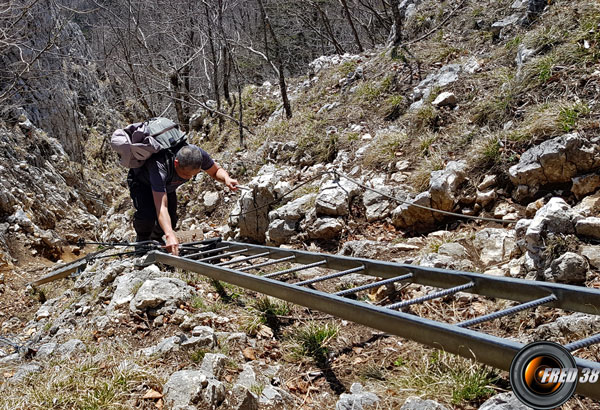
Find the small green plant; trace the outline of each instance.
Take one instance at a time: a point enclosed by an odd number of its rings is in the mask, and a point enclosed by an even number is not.
[[[253,393],[260,397],[261,396],[263,392],[265,387],[264,384],[252,384],[249,390]]]
[[[501,147],[499,139],[490,139],[484,146],[482,154],[486,161],[493,163],[499,163],[501,156]]]
[[[358,65],[357,61],[351,60],[343,63],[339,66],[338,70],[341,75],[345,77],[355,72]]]
[[[192,361],[196,363],[200,363],[204,358],[204,356],[210,351],[205,349],[204,349],[201,349],[191,352],[189,356]]]
[[[535,67],[537,72],[537,76],[540,82],[543,83],[547,82],[552,76],[552,70],[554,66],[554,60],[551,56],[547,56],[540,59],[537,63]]]
[[[191,307],[195,309],[207,310],[206,309],[206,305],[203,298],[201,296],[197,295],[196,295],[192,298],[191,303]]]
[[[506,43],[505,48],[510,51],[516,50],[518,47],[522,42],[522,37],[517,35]]]
[[[399,367],[403,366],[405,363],[405,362],[404,358],[400,357],[398,357],[393,363],[394,366]]]
[[[298,344],[296,351],[298,354],[312,357],[317,363],[326,363],[328,351],[327,344],[337,336],[338,330],[337,326],[332,323],[321,324],[315,322],[311,322],[296,331],[292,337]]]
[[[381,381],[385,380],[385,375],[383,370],[382,367],[376,364],[370,363],[372,364],[368,364],[361,370],[360,374],[363,378],[368,379],[380,380]]]
[[[264,320],[264,323],[266,323],[266,317],[271,316],[285,316],[289,314],[291,310],[290,306],[287,302],[272,298],[268,296],[260,298],[255,302],[253,306],[256,310],[260,312]]]
[[[561,127],[565,132],[569,132],[575,128],[580,117],[589,114],[590,110],[588,106],[582,103],[578,103],[570,107],[565,107],[560,110],[558,118]]]

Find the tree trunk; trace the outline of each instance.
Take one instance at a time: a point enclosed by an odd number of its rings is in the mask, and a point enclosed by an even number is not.
[[[292,113],[290,103],[287,94],[287,89],[284,71],[285,67],[281,55],[281,48],[277,37],[271,25],[262,0],[257,0],[262,18],[265,31],[271,35],[275,48],[274,50],[277,66],[276,70],[278,74],[280,90],[283,104],[284,110],[288,119],[292,117]],[[265,49],[268,49],[268,44],[265,44]],[[265,43],[267,38],[266,33],[265,34]]]
[[[344,14],[345,14],[349,24],[353,33],[354,38],[360,52],[364,52],[364,49],[360,41],[360,40],[359,36],[352,19],[352,16],[349,9],[347,4],[347,0],[339,0],[344,10]]]
[[[394,46],[394,47],[400,45],[402,38],[402,30],[404,17],[404,13],[400,11],[400,0],[391,0],[391,4],[393,19],[393,23],[388,40],[389,45]]]

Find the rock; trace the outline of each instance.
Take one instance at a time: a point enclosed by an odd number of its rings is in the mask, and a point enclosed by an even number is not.
[[[596,216],[600,214],[600,192],[595,193],[595,194],[587,196],[578,204],[573,208],[573,212],[580,215],[584,217],[592,216]]]
[[[573,340],[573,336],[580,338],[599,333],[600,331],[600,316],[581,313],[575,313],[570,315],[558,317],[554,322],[544,324],[535,329],[533,337],[536,340],[547,340],[554,339],[558,337],[568,337]]]
[[[489,399],[482,404],[479,410],[533,410],[524,404],[515,396],[513,392],[508,392],[506,393],[502,393],[494,396]]]
[[[310,239],[322,239],[326,240],[333,239],[339,236],[343,228],[343,224],[341,220],[337,218],[330,218],[325,217],[321,218],[317,218],[309,228],[308,226],[307,233]]]
[[[397,205],[397,202],[392,200],[385,196],[375,192],[367,190],[363,196],[363,203],[366,209],[366,213],[367,221],[370,222],[386,218]],[[378,178],[374,178],[366,184],[387,195],[404,201],[408,195],[404,192],[392,188],[392,187],[385,185],[383,176]]]
[[[420,207],[431,207],[431,194],[428,192],[422,192],[409,202],[401,204],[393,210],[391,216],[393,225],[400,229],[426,230],[434,227],[435,219],[433,212],[427,209]]]
[[[178,279],[165,277],[147,280],[143,283],[130,303],[130,311],[135,314],[141,314],[147,309],[153,308],[155,309],[164,306],[177,306],[185,300],[191,297],[192,288],[182,281]]]
[[[217,338],[213,328],[206,326],[196,326],[192,331],[192,337],[188,339],[181,343],[181,346],[185,348],[196,348],[205,347],[211,349],[217,345]]]
[[[219,406],[225,399],[226,389],[223,383],[218,380],[211,378],[207,379],[207,386],[202,391],[202,396],[203,402],[211,408],[215,408]]]
[[[455,192],[458,187],[466,178],[466,171],[467,165],[466,161],[460,160],[462,161],[449,161],[444,170],[436,171],[432,171],[429,187],[429,191],[431,194],[431,202],[434,208],[448,211],[452,209],[456,201]]]
[[[257,384],[257,377],[256,373],[253,368],[250,364],[247,363],[242,366],[242,371],[239,375],[236,384],[244,387],[249,389]]]
[[[350,390],[351,394],[345,393],[341,394],[336,406],[336,410],[362,410],[366,406],[370,406],[379,402],[379,397],[375,394],[370,392],[366,392],[360,383],[353,383]]]
[[[211,212],[216,208],[219,203],[219,193],[217,192],[206,192],[203,196],[203,204],[206,211],[207,212]]]
[[[591,266],[596,269],[600,269],[600,246],[585,245],[581,247],[581,255],[587,258]]]
[[[412,397],[407,398],[400,410],[450,410],[445,406],[432,400],[425,400],[415,396],[410,396]]]
[[[176,408],[179,406],[188,406],[193,403],[197,402],[203,389],[208,386],[208,378],[203,372],[191,370],[182,370],[172,374],[167,382],[164,386],[163,392],[165,405],[169,408]]]
[[[389,250],[389,243],[375,241],[365,240],[346,241],[339,253],[340,255],[349,256],[357,258],[363,258],[374,259],[381,253],[385,252]]]
[[[516,25],[520,18],[521,17],[517,14],[513,14],[503,19],[493,23],[491,27],[491,31],[495,37],[500,35],[502,30],[508,27]]]
[[[546,281],[553,282],[558,282],[576,284],[581,284],[585,282],[589,266],[586,258],[573,252],[566,252],[558,258],[551,262],[550,267],[544,271],[544,277]]]
[[[429,97],[433,88],[437,87],[441,88],[458,80],[459,74],[461,70],[461,64],[449,64],[441,67],[437,73],[430,74],[413,89],[412,97],[414,101]]]
[[[51,356],[55,351],[58,345],[57,343],[49,342],[51,343],[46,343],[42,345],[37,349],[36,356],[37,359],[45,359]]]
[[[544,246],[544,240],[549,233],[558,234],[571,234],[575,232],[573,221],[574,216],[570,207],[562,198],[554,197],[545,205],[537,211],[531,223],[526,230],[525,238],[528,250],[535,253],[539,253],[540,249]]]
[[[139,354],[148,357],[161,355],[169,353],[174,351],[178,351],[182,342],[180,337],[176,336],[166,338],[159,342],[158,344],[139,350]]]
[[[575,227],[576,233],[579,235],[593,238],[600,239],[600,218],[596,217],[588,217],[588,218],[577,220]]]
[[[510,257],[516,246],[516,239],[515,232],[497,228],[486,228],[476,233],[473,244],[480,253],[481,262],[486,266],[501,263]]]
[[[477,186],[477,190],[482,191],[483,191],[497,184],[497,176],[495,175],[485,175],[485,176],[482,182],[478,185]]]
[[[117,277],[115,280],[116,287],[111,300],[106,310],[110,312],[117,308],[130,303],[134,296],[134,290],[139,288],[140,286],[145,280],[160,277],[162,274],[156,265],[152,265],[140,271],[135,271],[129,272]]]
[[[441,244],[438,250],[438,254],[442,255],[446,255],[458,259],[468,259],[468,253],[465,247],[457,243],[453,242]]]
[[[223,402],[223,407],[228,409],[235,410],[259,410],[259,400],[258,396],[253,393],[247,388],[243,386],[235,385],[231,391],[227,392],[226,398],[224,404]]]
[[[576,198],[580,199],[584,197],[597,191],[600,186],[600,175],[594,173],[580,176],[572,178],[572,191]]]
[[[419,266],[428,267],[466,271],[474,271],[474,266],[470,261],[466,259],[456,259],[452,257],[447,255],[443,255],[436,253],[429,253],[419,258],[416,262]]]
[[[225,369],[225,366],[227,359],[226,355],[220,354],[206,353],[204,357],[201,364],[200,369],[205,375],[219,379],[220,379]]]
[[[21,382],[28,376],[42,371],[42,365],[35,363],[27,363],[29,364],[24,364],[19,367],[13,376],[8,379],[8,383],[12,384]]]
[[[599,148],[588,139],[580,136],[576,133],[571,133],[543,142],[539,145],[529,149],[521,157],[519,163],[509,168],[509,176],[512,183],[519,188],[512,194],[515,200],[520,201],[534,195],[542,185],[569,182],[575,176],[587,172],[600,166]]]
[[[230,225],[233,227],[238,226],[240,237],[249,239],[259,243],[264,243],[269,223],[269,206],[275,199],[274,188],[278,182],[287,178],[291,172],[287,169],[277,169],[273,164],[267,164],[260,169],[258,174],[248,185],[251,191],[243,193],[231,214],[236,215],[230,218]]]
[[[528,48],[527,47],[527,46],[523,44],[519,44],[517,51],[516,57],[515,58],[515,62],[519,70],[527,61],[528,61],[534,56],[537,54],[536,50]]]
[[[457,99],[455,95],[453,93],[449,92],[441,92],[432,103],[433,106],[437,107],[441,107],[445,106],[454,107],[457,105]]]
[[[345,179],[341,179],[337,181],[329,180],[322,185],[316,198],[315,207],[317,215],[336,216],[344,216],[349,214],[349,205],[352,198],[360,192],[360,187],[353,183]]]
[[[262,391],[259,401],[262,404],[270,407],[281,408],[290,408],[294,406],[295,400],[293,396],[284,390],[280,388],[268,384]]]
[[[484,207],[488,206],[491,203],[496,200],[497,196],[495,190],[490,190],[486,192],[483,192],[477,191],[476,199],[476,203]]]
[[[82,341],[78,339],[72,339],[57,347],[55,351],[56,354],[62,357],[71,357],[74,353],[85,351],[86,347]]]

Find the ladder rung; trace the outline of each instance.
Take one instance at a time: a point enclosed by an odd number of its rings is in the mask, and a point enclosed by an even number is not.
[[[345,290],[335,293],[336,296],[344,296],[349,294],[353,294],[361,291],[371,289],[377,287],[382,286],[396,282],[412,278],[413,274],[409,273],[404,275],[384,280],[353,288]]]
[[[266,256],[270,254],[270,252],[263,252],[265,253],[261,253],[243,258],[239,259],[235,259],[217,264],[215,265],[220,266],[225,266],[231,264],[238,263],[258,258]]]
[[[190,259],[207,254],[218,252],[231,248],[231,246],[223,246],[225,247],[216,248],[187,255],[183,256],[186,258],[190,258]]]
[[[225,257],[239,254],[248,251],[247,247],[243,249],[222,254],[204,258],[196,261],[200,262],[204,262],[212,260],[219,259]]]
[[[499,311],[495,312],[463,322],[457,324],[457,326],[463,327],[467,327],[487,321],[510,315],[516,313],[520,311],[539,306],[540,305],[552,302],[557,300],[557,298],[553,293],[552,295],[542,298],[537,299],[529,302],[524,303]]]
[[[294,254],[290,256],[278,259],[276,259],[262,263],[254,265],[244,267],[237,269],[240,271],[244,271],[258,268],[275,264],[295,259],[295,258]]]
[[[362,266],[335,273],[307,280],[300,282],[294,283],[294,285],[302,286],[314,283],[347,275],[353,273],[365,270],[365,267],[363,264]]]
[[[270,278],[283,275],[289,273],[295,272],[306,269],[323,265],[327,263],[327,260],[324,260],[313,263],[294,268],[287,269],[282,271],[271,273],[263,276],[263,277],[268,278]]]
[[[475,282],[471,282],[461,285],[440,291],[421,297],[410,300],[400,302],[386,306],[384,307],[391,309],[396,309],[400,308],[414,304],[421,303],[433,299],[441,297],[455,293],[475,286]]]

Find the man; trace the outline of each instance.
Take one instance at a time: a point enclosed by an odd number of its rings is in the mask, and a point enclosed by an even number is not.
[[[227,172],[216,164],[207,152],[194,145],[183,145],[175,155],[165,150],[151,156],[141,168],[130,169],[127,180],[134,206],[136,210],[133,223],[137,236],[136,241],[157,240],[161,241],[164,233],[167,251],[175,255],[179,253],[179,244],[174,231],[177,221],[177,202],[176,189],[181,185],[191,179],[201,171],[205,172],[214,179],[224,184],[233,191],[237,189],[238,181],[231,178]]]

